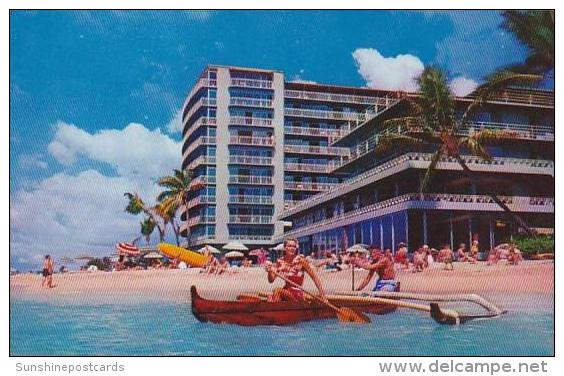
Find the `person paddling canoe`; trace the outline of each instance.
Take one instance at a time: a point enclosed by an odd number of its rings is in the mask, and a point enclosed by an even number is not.
[[[372,263],[355,260],[355,265],[369,271],[370,272],[356,290],[359,291],[365,288],[376,273],[378,277],[373,291],[388,291],[392,292],[396,290],[398,284],[395,278],[395,274],[394,263],[390,258],[385,256],[379,248],[374,248],[371,253],[372,255]]]
[[[265,268],[268,273],[268,279],[269,283],[273,283],[276,278],[276,274],[279,274],[298,285],[303,287],[304,278],[306,273],[310,276],[318,289],[322,300],[327,300],[320,280],[318,276],[304,257],[298,254],[299,244],[298,240],[293,238],[289,238],[284,241],[284,256],[278,260],[275,264],[267,264]],[[273,294],[267,299],[272,302],[287,301],[300,301],[304,299],[304,294],[300,289],[286,282],[283,287],[274,289]]]

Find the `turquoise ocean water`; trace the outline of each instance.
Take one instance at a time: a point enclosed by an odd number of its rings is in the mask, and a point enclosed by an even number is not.
[[[460,326],[440,326],[423,314],[403,311],[383,316],[370,315],[373,322],[368,325],[341,324],[336,320],[309,322],[287,327],[243,327],[232,325],[203,324],[197,321],[186,304],[69,305],[13,300],[10,305],[10,353],[15,356],[32,355],[92,355],[117,356],[152,355],[191,356],[214,355],[222,356],[251,355],[355,355],[388,356],[398,355],[461,356],[465,355],[534,356],[553,356],[554,319],[552,311],[511,312],[500,318],[489,320],[476,320]]]

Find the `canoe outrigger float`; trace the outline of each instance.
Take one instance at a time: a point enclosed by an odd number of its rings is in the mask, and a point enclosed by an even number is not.
[[[493,318],[505,313],[489,302],[474,294],[458,295],[426,295],[396,292],[376,293],[370,296],[357,295],[351,293],[332,295],[327,296],[329,302],[336,306],[349,308],[357,312],[383,315],[393,312],[399,307],[409,308],[429,312],[431,317],[438,323],[452,325],[460,324],[476,318]],[[310,299],[298,302],[268,302],[259,298],[230,301],[209,300],[201,297],[198,293],[196,287],[191,286],[191,305],[194,316],[201,322],[226,323],[246,326],[269,325],[290,325],[305,321],[337,318],[337,312],[326,305]],[[474,315],[466,315],[450,309],[440,309],[438,301],[462,301],[473,302],[487,309],[487,313]],[[429,304],[421,304],[399,300],[402,299],[433,301]]]

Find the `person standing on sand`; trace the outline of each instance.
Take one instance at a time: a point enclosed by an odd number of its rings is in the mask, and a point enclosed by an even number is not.
[[[298,240],[294,238],[287,238],[284,242],[284,256],[274,264],[267,263],[265,267],[268,274],[268,279],[269,283],[273,283],[276,278],[276,274],[280,274],[297,285],[303,286],[304,278],[306,273],[310,276],[319,291],[321,300],[327,301],[320,279],[307,261],[303,256],[298,254],[299,244]],[[268,300],[272,302],[287,301],[302,301],[304,297],[303,291],[287,282],[284,287],[274,289],[273,294],[269,296]]]
[[[42,287],[53,288],[53,284],[52,277],[54,270],[54,263],[50,255],[46,255],[44,260],[42,274],[43,276]]]
[[[453,252],[449,244],[445,244],[439,253],[439,258],[443,263],[444,261],[444,268],[446,270],[454,270],[453,263]]]

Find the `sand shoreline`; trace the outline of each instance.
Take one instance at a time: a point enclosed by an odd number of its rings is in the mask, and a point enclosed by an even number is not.
[[[195,284],[202,296],[214,299],[233,299],[240,293],[251,293],[259,291],[271,291],[274,286],[282,285],[281,280],[269,285],[263,268],[243,269],[237,273],[217,276],[198,273],[200,269],[176,270],[147,270],[116,272],[80,272],[54,275],[54,282],[56,287],[52,289],[41,288],[41,275],[23,274],[10,276],[10,298],[17,301],[22,300],[45,301],[64,304],[123,304],[174,302],[189,302],[189,287]],[[504,265],[487,266],[483,263],[473,264],[455,264],[455,271],[444,271],[440,267],[429,269],[421,273],[399,271],[397,278],[401,281],[402,291],[426,293],[477,293],[508,309],[530,309],[535,307],[551,309],[554,299],[554,263],[550,261],[524,262],[517,267]],[[325,289],[327,293],[350,291],[352,283],[352,275],[350,269],[339,272],[323,271],[319,273]],[[354,274],[357,287],[367,272],[357,269]],[[314,292],[313,283],[307,279],[305,287]]]

